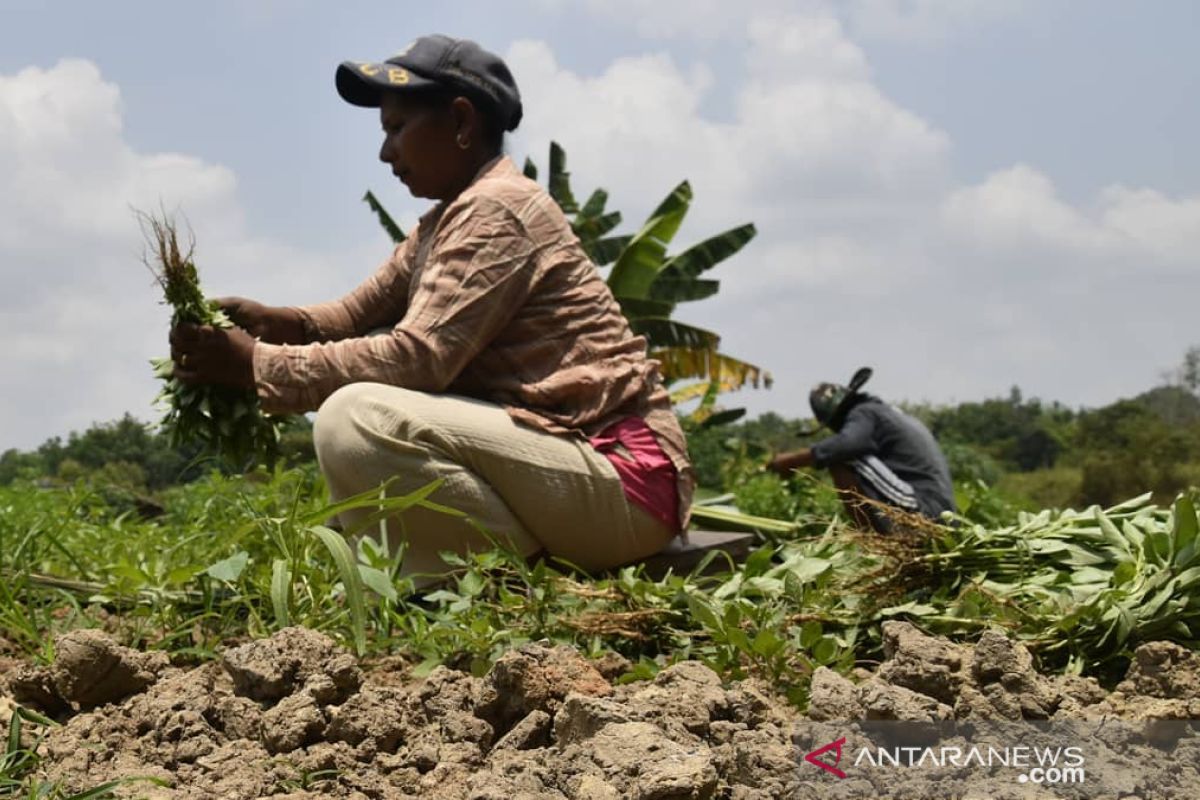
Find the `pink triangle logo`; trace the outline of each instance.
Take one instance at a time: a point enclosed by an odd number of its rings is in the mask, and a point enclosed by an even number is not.
[[[804,756],[804,760],[833,774],[842,779],[847,777],[845,772],[836,767],[841,762],[843,745],[846,741],[846,736],[808,753]],[[832,764],[822,761],[817,757],[830,751],[835,751],[836,756]]]

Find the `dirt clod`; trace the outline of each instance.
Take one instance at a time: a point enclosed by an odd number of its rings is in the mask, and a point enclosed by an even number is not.
[[[119,645],[107,634],[98,630],[87,629],[69,632],[58,637],[55,642],[56,659],[50,668],[27,667],[19,671],[10,682],[11,690],[18,701],[53,715],[59,714],[71,707],[86,709],[117,701],[143,690],[154,683],[169,666],[169,659],[164,653],[144,653]]]
[[[260,701],[276,701],[290,694],[312,676],[323,673],[337,690],[347,697],[362,683],[362,675],[352,658],[338,648],[332,640],[322,634],[300,627],[285,628],[271,638],[249,643],[225,652],[220,662],[232,678],[237,693]]]
[[[1152,642],[1141,646],[1135,652],[1133,662],[1125,680],[1116,688],[1121,692],[1168,699],[1180,699],[1187,700],[1200,698],[1200,655],[1171,642]]]
[[[944,704],[953,705],[964,677],[964,663],[969,656],[963,648],[945,640],[926,635],[907,622],[890,621],[882,624],[883,647],[886,660],[879,669],[879,678],[894,686],[903,687],[935,699]]]
[[[136,775],[163,778],[166,788],[133,783],[124,796],[178,799],[321,798],[467,800],[675,800],[925,796],[922,773],[910,769],[880,780],[859,770],[841,781],[803,759],[805,754],[849,736],[844,747],[862,746],[855,724],[916,725],[932,737],[951,718],[1025,725],[1029,720],[1123,720],[1131,724],[1101,731],[1097,740],[1116,755],[1088,766],[1118,796],[1200,797],[1200,737],[1188,722],[1200,715],[1200,672],[1195,654],[1172,645],[1142,645],[1120,690],[1108,694],[1089,678],[1039,676],[1026,649],[999,634],[987,633],[973,647],[929,637],[909,624],[887,624],[888,657],[878,670],[852,680],[822,667],[813,674],[808,720],[753,680],[728,685],[697,661],[665,667],[652,681],[613,685],[596,667],[569,648],[529,645],[507,654],[482,679],[440,666],[421,682],[375,684],[340,647],[320,633],[294,628],[226,652],[219,662],[186,671],[154,670],[144,655],[89,638],[62,649],[67,658],[38,673],[43,681],[22,684],[56,694],[60,681],[77,709],[96,696],[81,692],[79,671],[98,661],[142,676],[138,687],[98,711],[67,711],[66,723],[45,733],[39,777],[62,781],[65,790],[85,790],[105,781]],[[1182,765],[1169,774],[1171,792],[1155,794],[1138,765],[1158,763],[1167,756]],[[946,790],[974,797],[958,773],[950,773]],[[1051,795],[1022,793],[1012,792],[978,796],[1039,797]]]

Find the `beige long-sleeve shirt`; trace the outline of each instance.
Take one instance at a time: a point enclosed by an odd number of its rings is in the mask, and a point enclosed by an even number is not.
[[[253,357],[256,386],[264,411],[288,413],[314,410],[339,387],[354,382],[378,382],[422,391],[453,393],[499,404],[518,422],[556,434],[592,436],[631,414],[643,417],[678,472],[681,524],[685,525],[694,483],[685,439],[658,373],[658,362],[647,357],[645,338],[634,335],[607,285],[587,257],[558,206],[541,187],[521,174],[507,156],[491,161],[458,197],[427,212],[412,235],[362,284],[340,300],[301,308],[309,345],[256,344]],[[368,332],[391,325],[390,335],[368,337]]]

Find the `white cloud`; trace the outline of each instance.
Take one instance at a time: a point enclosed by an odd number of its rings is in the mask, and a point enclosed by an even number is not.
[[[1135,189],[1118,185],[1107,188],[1101,195],[1101,224],[1109,230],[1127,237],[1138,246],[1175,266],[1194,271],[1200,270],[1200,195],[1174,201],[1155,190],[1147,188]]]
[[[0,138],[9,157],[3,164],[6,184],[15,190],[6,194],[5,214],[0,242],[29,237],[28,225],[36,225],[44,233],[58,231],[103,237],[128,220],[128,210],[113,203],[114,190],[131,203],[145,205],[168,187],[188,206],[214,207],[234,190],[233,174],[221,167],[204,165],[194,158],[169,154],[142,156],[127,148],[122,138],[119,92],[116,87],[103,81],[95,65],[83,60],[64,60],[51,69],[27,68],[13,77],[0,77]]]
[[[565,147],[577,176],[601,176],[622,209],[644,213],[682,177],[693,178],[697,191],[696,216],[716,225],[719,221],[704,210],[718,208],[715,203],[738,209],[726,225],[751,217],[765,224],[822,227],[833,207],[840,222],[857,213],[870,216],[897,213],[900,209],[881,209],[880,198],[903,199],[905,205],[927,198],[945,183],[946,137],[922,119],[889,101],[870,81],[863,55],[847,38],[835,18],[794,16],[753,17],[742,22],[746,38],[747,77],[737,96],[733,121],[714,121],[701,113],[701,103],[712,82],[704,68],[685,68],[664,54],[618,59],[597,77],[583,77],[559,66],[548,44],[519,41],[507,56],[524,90],[527,112],[520,142],[539,155],[552,137]]]
[[[1020,165],[988,176],[981,184],[956,190],[945,199],[941,215],[948,236],[995,258],[1044,253],[1065,269],[1078,269],[1082,262],[1120,272],[1136,263],[1136,272],[1197,271],[1197,254],[1200,250],[1200,197],[1172,199],[1155,190],[1114,185],[1102,190],[1093,208],[1075,208],[1058,197],[1049,177],[1026,165]]]
[[[961,30],[977,27],[1020,13],[1029,0],[846,0],[833,6],[844,13],[855,35],[863,38],[897,40],[915,42],[942,40]]]
[[[168,313],[150,274],[139,262],[144,245],[132,209],[180,211],[199,239],[197,256],[206,288],[213,292],[268,297],[282,269],[288,270],[290,291],[312,286],[324,296],[331,291],[322,259],[247,234],[237,195],[237,180],[230,170],[184,154],[135,152],[124,140],[120,91],[91,62],[69,59],[48,68],[29,67],[13,75],[0,75],[0,186],[0,264],[6,291],[0,296],[0,334],[6,342],[4,390],[0,395],[0,448],[33,446],[52,432],[62,432],[130,412],[150,419],[150,403],[157,391],[146,360],[165,351]]]
[[[845,36],[842,25],[835,17],[823,14],[760,14],[742,18],[729,31],[743,31],[748,35],[749,45],[746,60],[750,72],[761,81],[786,84],[798,79],[808,81],[819,79],[842,81],[861,81],[869,78],[870,71],[864,52]]]
[[[991,250],[1018,251],[1032,247],[1064,248],[1073,251],[1099,253],[1119,245],[1112,233],[1057,197],[1052,180],[1027,165],[1019,165],[988,176],[980,185],[959,189],[948,196],[943,206],[943,218],[949,234]]]
[[[855,38],[923,43],[944,40],[962,31],[980,27],[1021,13],[1030,0],[751,0],[747,3],[737,3],[726,0],[658,0],[650,4],[642,0],[584,0],[581,4],[593,15],[626,26],[641,38],[664,40],[688,39],[705,42],[736,40],[744,34],[743,26],[747,18],[799,14],[840,20],[847,25]],[[536,4],[546,13],[562,12],[573,4],[570,0],[537,0]]]
[[[668,40],[686,38],[711,41],[739,36],[747,16],[790,10],[796,11],[822,6],[821,0],[753,0],[750,5],[722,0],[661,0],[651,3],[640,0],[585,0],[585,5],[592,14],[626,24],[643,38]],[[544,0],[551,7],[563,8],[568,4],[565,0]]]

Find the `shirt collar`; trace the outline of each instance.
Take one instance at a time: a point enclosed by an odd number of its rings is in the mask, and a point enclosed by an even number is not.
[[[516,166],[506,154],[500,154],[482,165],[465,189],[457,196],[448,201],[441,201],[419,218],[419,222],[422,230],[431,230],[441,216],[447,206],[461,197],[483,178],[489,177],[516,174]]]

